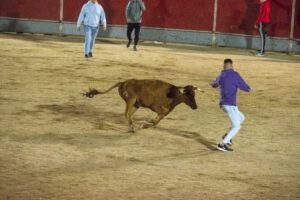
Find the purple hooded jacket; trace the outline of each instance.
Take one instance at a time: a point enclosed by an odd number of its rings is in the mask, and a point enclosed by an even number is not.
[[[225,105],[236,106],[236,99],[237,89],[244,90],[242,91],[250,92],[251,90],[250,86],[245,82],[239,74],[240,73],[236,72],[232,69],[226,69],[228,70],[223,70],[216,80],[212,83],[212,87],[216,88],[219,87],[220,89],[220,93],[221,97],[220,102],[220,106]]]

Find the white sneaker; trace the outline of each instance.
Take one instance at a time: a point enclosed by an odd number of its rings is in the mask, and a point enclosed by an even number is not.
[[[230,152],[234,151],[233,150],[227,147],[225,144],[223,145],[218,144],[217,149],[221,151]]]
[[[263,53],[259,53],[255,56],[262,57],[265,55]]]

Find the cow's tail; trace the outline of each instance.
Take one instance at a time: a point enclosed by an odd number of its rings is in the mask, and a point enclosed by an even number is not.
[[[89,98],[93,98],[95,95],[108,93],[110,91],[115,88],[120,86],[122,83],[123,82],[119,82],[117,83],[110,88],[105,91],[102,92],[97,90],[98,89],[90,88],[89,87],[89,91],[85,93],[83,93],[83,96],[85,96]]]

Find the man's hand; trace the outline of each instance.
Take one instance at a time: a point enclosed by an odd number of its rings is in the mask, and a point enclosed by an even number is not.
[[[80,31],[80,27],[81,26],[77,27],[77,31]]]
[[[107,29],[107,27],[105,25],[103,28],[103,31],[106,31]]]
[[[220,87],[219,86],[219,84],[214,81],[212,82],[210,82],[211,87],[216,88]]]
[[[258,29],[258,27],[255,23],[254,28],[257,29]]]
[[[127,17],[127,22],[130,23],[132,21],[128,18]]]

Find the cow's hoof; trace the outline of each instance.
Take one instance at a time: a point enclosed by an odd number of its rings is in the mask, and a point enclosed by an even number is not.
[[[140,125],[139,128],[139,130],[144,129],[144,125]]]
[[[145,124],[143,124],[139,126],[139,129],[146,129],[153,126],[154,125]]]
[[[131,133],[135,133],[135,131],[133,125],[131,125],[130,128],[129,132]]]
[[[147,121],[148,123],[155,124],[154,120],[152,119]]]
[[[130,129],[129,132],[130,133],[135,133],[135,130],[134,129]]]

